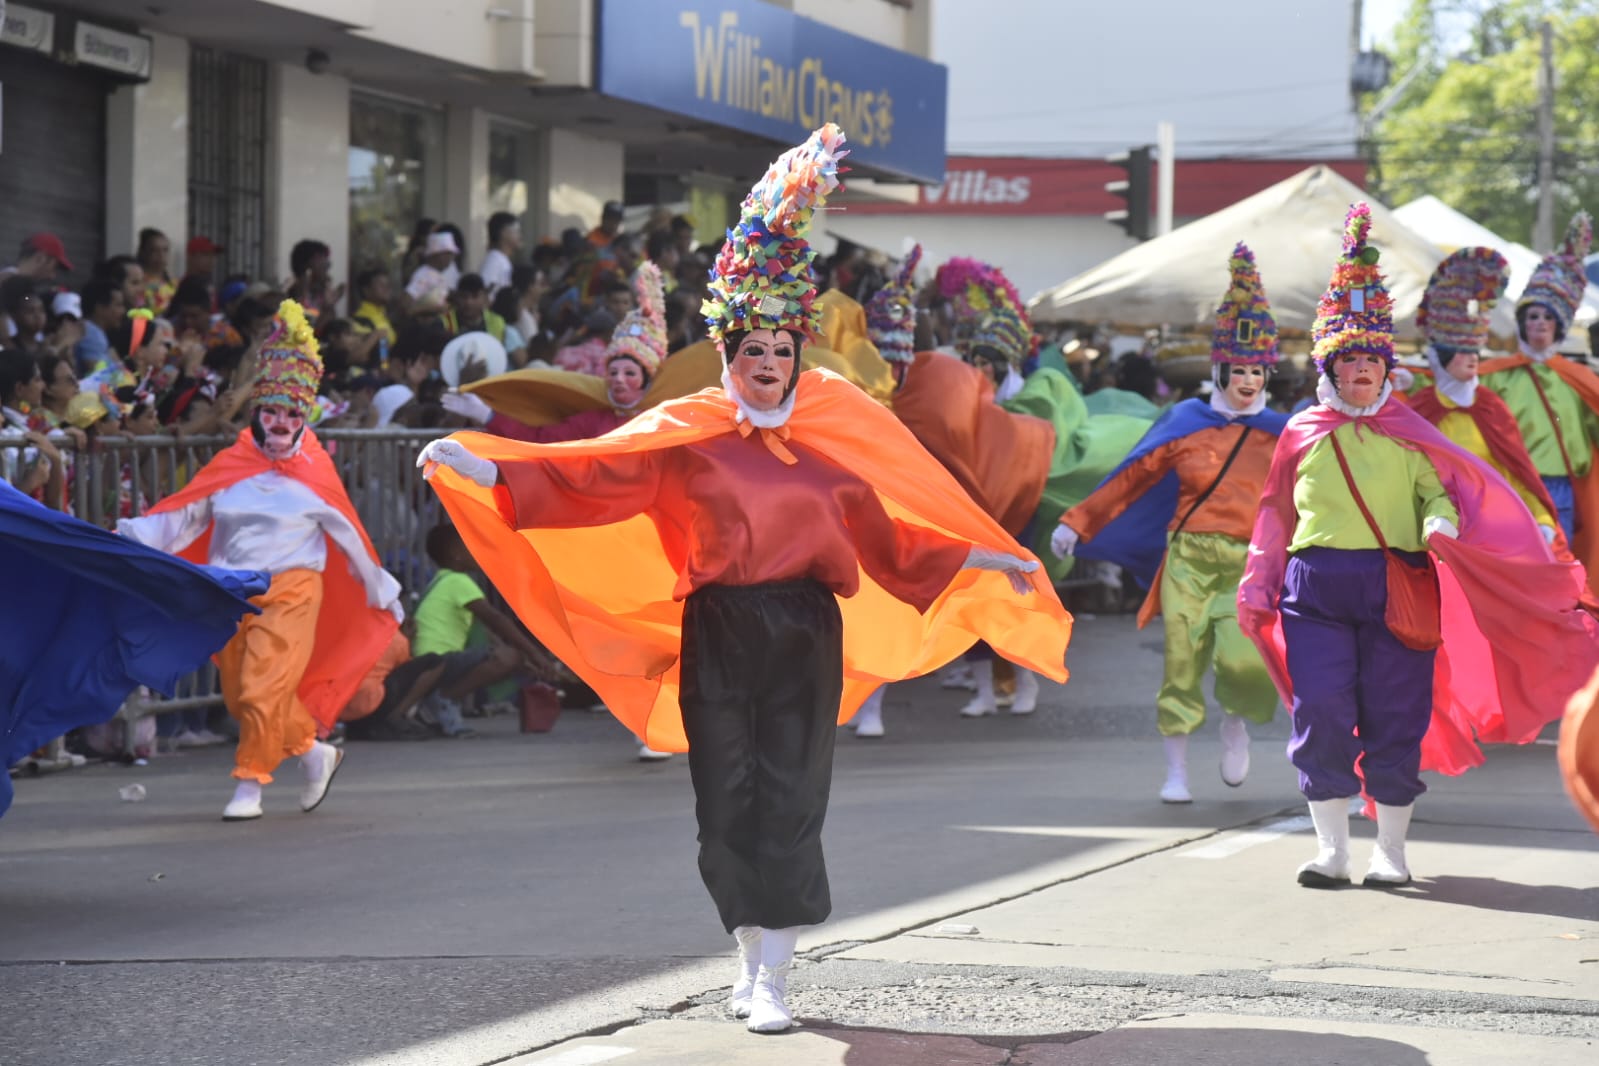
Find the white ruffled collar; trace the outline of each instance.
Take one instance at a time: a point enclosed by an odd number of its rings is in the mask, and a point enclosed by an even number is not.
[[[1460,381],[1448,372],[1439,359],[1435,347],[1430,344],[1425,351],[1434,376],[1436,388],[1440,394],[1458,407],[1469,407],[1473,405],[1476,389],[1480,380],[1475,374],[1469,381]]]
[[[785,425],[793,411],[797,389],[791,390],[788,395],[776,409],[764,411],[750,407],[733,384],[729,368],[724,364],[722,371],[721,382],[723,389],[735,403],[738,409],[735,415],[735,422],[747,421],[753,426],[763,429],[776,429]]]
[[[1537,350],[1529,347],[1525,339],[1518,339],[1518,348],[1519,352],[1537,363],[1542,364],[1546,363],[1553,357],[1559,354],[1558,344],[1542,350]]]
[[[1227,398],[1219,380],[1219,365],[1212,365],[1211,379],[1213,387],[1209,398],[1211,409],[1229,421],[1258,414],[1264,410],[1268,399],[1267,390],[1263,387],[1245,409],[1234,408]]]
[[[1388,401],[1392,394],[1393,388],[1391,383],[1385,380],[1378,400],[1371,405],[1357,408],[1344,401],[1338,394],[1334,385],[1328,377],[1322,375],[1316,391],[1318,401],[1332,409],[1352,418],[1359,418],[1377,413]]]
[[[1023,378],[1014,367],[1007,367],[1007,376],[996,391],[995,396],[995,402],[1002,403],[1012,398],[1021,391],[1025,383]]]

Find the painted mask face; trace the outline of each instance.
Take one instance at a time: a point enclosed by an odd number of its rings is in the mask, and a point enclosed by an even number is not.
[[[638,362],[629,357],[623,356],[612,359],[607,365],[607,386],[609,399],[613,406],[620,410],[630,410],[640,402],[643,396],[646,383],[644,373]]]
[[[257,441],[268,456],[275,461],[291,457],[298,450],[305,424],[305,417],[297,411],[278,405],[265,405],[256,409],[255,419]]]
[[[1387,375],[1386,363],[1381,357],[1363,352],[1343,353],[1336,358],[1333,369],[1334,384],[1338,394],[1344,402],[1354,407],[1367,407],[1377,402]]]
[[[1558,322],[1553,311],[1539,303],[1528,307],[1523,317],[1525,338],[1528,346],[1536,350],[1542,350],[1553,346],[1557,341],[1556,337]]]
[[[1002,386],[1008,375],[1009,363],[999,352],[987,347],[976,347],[970,351],[969,362],[987,376],[997,389]]]
[[[1266,389],[1267,375],[1265,367],[1257,364],[1233,363],[1228,366],[1227,384],[1223,390],[1223,396],[1227,404],[1235,411],[1242,411],[1248,409]]]
[[[1479,359],[1479,353],[1475,351],[1457,351],[1444,367],[1446,373],[1456,380],[1464,383],[1471,382],[1477,375]]]
[[[749,332],[742,340],[730,364],[730,376],[742,399],[752,409],[765,411],[775,410],[781,405],[797,367],[798,353],[794,339],[786,332],[763,329]]]

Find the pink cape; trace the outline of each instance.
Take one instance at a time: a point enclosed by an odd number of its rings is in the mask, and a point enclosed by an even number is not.
[[[1547,723],[1560,719],[1565,704],[1599,665],[1599,624],[1577,604],[1586,584],[1581,564],[1557,561],[1520,498],[1496,471],[1453,443],[1408,406],[1390,401],[1360,424],[1422,452],[1432,462],[1461,517],[1458,540],[1436,535],[1429,542],[1440,564],[1443,645],[1435,658],[1433,718],[1422,747],[1422,769],[1457,775],[1484,761],[1478,742],[1530,743]],[[1292,418],[1279,440],[1258,513],[1238,597],[1240,625],[1260,649],[1286,707],[1292,708],[1292,683],[1288,673],[1278,603],[1297,515],[1292,498],[1301,458],[1315,442],[1351,418],[1319,404]]]

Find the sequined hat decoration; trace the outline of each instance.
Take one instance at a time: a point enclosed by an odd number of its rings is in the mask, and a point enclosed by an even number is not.
[[[1371,209],[1364,201],[1351,206],[1345,220],[1341,256],[1336,264],[1328,287],[1320,299],[1312,328],[1313,356],[1318,372],[1325,373],[1331,360],[1345,353],[1365,352],[1382,358],[1390,370],[1394,366],[1392,300],[1378,269],[1379,250],[1367,243],[1371,224]]]
[[[1480,351],[1489,338],[1490,310],[1504,294],[1510,275],[1510,266],[1505,257],[1491,248],[1477,246],[1458,249],[1443,260],[1431,275],[1417,312],[1417,325],[1432,346],[1452,351]]]
[[[286,298],[279,307],[272,332],[265,341],[260,352],[261,372],[252,390],[251,401],[253,406],[275,405],[290,408],[308,419],[317,405],[317,392],[323,372],[323,364],[314,332],[300,304]]]
[[[868,301],[865,311],[870,339],[884,359],[893,362],[910,362],[915,356],[915,286],[914,275],[922,255],[922,247],[918,243],[906,256],[895,277],[891,279]]]
[[[741,218],[728,235],[712,269],[708,294],[702,305],[711,337],[720,347],[727,333],[760,329],[791,330],[810,340],[819,332],[820,312],[814,305],[818,294],[812,268],[816,254],[806,240],[814,212],[839,185],[840,160],[847,155],[846,138],[837,125],[829,123],[814,131],[805,142],[783,153],[753,187],[741,206]]]
[[[1252,250],[1242,242],[1237,242],[1229,260],[1231,282],[1217,311],[1212,343],[1211,360],[1213,364],[1253,364],[1271,367],[1278,363],[1277,327],[1266,297]]]

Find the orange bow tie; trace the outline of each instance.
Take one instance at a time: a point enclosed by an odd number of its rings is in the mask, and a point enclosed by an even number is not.
[[[782,426],[770,429],[760,428],[761,440],[771,452],[775,456],[786,465],[796,465],[797,459],[784,443],[790,438],[791,432],[787,422]],[[757,428],[748,419],[738,419],[736,423],[740,435],[746,438]]]

